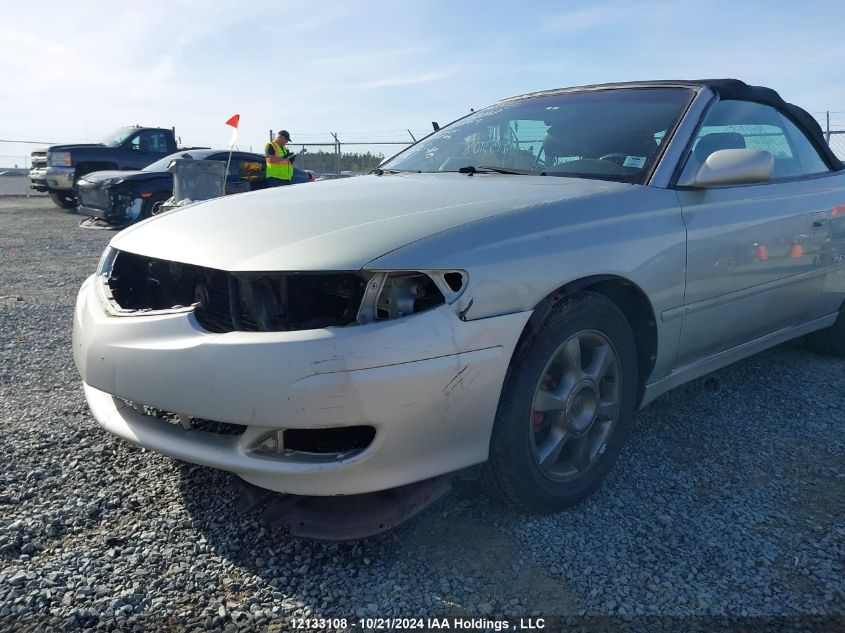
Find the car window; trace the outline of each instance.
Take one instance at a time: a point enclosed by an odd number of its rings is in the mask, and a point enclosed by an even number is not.
[[[242,159],[237,162],[238,168],[238,176],[250,182],[264,179],[265,173],[265,162],[252,159]]]
[[[144,143],[144,136],[147,140],[147,151],[164,154],[168,151],[167,138],[164,132],[147,132],[142,134],[142,138],[141,142]]]
[[[203,158],[202,153],[194,153],[187,151],[181,151],[169,155],[154,162],[143,168],[143,171],[154,172],[163,172],[167,171],[169,166],[174,159],[199,159]]]
[[[774,160],[772,179],[787,178],[818,173],[827,170],[812,146],[800,130],[773,107],[751,102],[731,100],[717,102],[710,110],[693,142],[690,156],[684,170],[684,177],[692,174],[713,152],[724,149],[757,149],[769,152]],[[804,144],[794,142],[796,138]],[[816,163],[812,160],[815,155]]]
[[[102,142],[102,144],[112,147],[116,147],[120,145],[134,132],[136,128],[128,127],[124,127],[108,135]]]
[[[382,168],[426,172],[455,172],[465,167],[483,167],[544,175],[592,178],[643,183],[660,154],[660,148],[676,125],[693,95],[691,90],[679,88],[621,88],[615,89],[540,95],[515,99],[490,106],[441,129],[384,164]]]
[[[790,120],[782,114],[780,114],[783,126],[790,140],[790,143],[801,165],[804,174],[815,174],[829,172],[830,170],[825,163],[812,143],[802,131]]]
[[[156,132],[144,131],[134,136],[130,141],[130,147],[133,151],[137,151],[143,153],[159,153],[163,154],[168,151],[166,135],[162,132]]]

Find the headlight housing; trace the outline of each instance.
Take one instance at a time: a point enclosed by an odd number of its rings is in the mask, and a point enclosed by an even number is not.
[[[450,304],[457,300],[466,285],[467,272],[456,271],[385,271],[375,272],[367,284],[357,317],[358,324],[399,318],[443,304]]]
[[[116,255],[117,255],[118,251],[110,246],[106,246],[98,262],[96,273],[98,275],[109,275],[112,269]]]
[[[61,151],[59,152],[51,152],[49,155],[49,162],[51,166],[72,166],[71,157],[71,153],[68,151]]]
[[[126,316],[193,311],[198,324],[210,332],[251,331],[255,332],[292,331],[361,325],[406,317],[455,302],[467,286],[467,273],[461,270],[278,272],[230,272],[146,257],[107,247],[101,256],[97,271],[103,296],[112,313]]]

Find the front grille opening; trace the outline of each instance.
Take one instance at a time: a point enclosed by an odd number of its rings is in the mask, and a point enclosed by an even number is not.
[[[191,430],[198,430],[221,435],[238,436],[243,434],[246,430],[246,426],[232,423],[222,422],[196,418],[191,418]]]
[[[187,430],[195,430],[229,436],[238,436],[244,433],[247,427],[243,425],[225,422],[216,421],[190,416],[181,415],[147,405],[143,405],[127,400],[123,400],[127,405],[145,416],[155,418],[165,423],[180,426]]]
[[[203,274],[203,268],[154,259],[121,251],[115,259],[108,282],[114,300],[123,310],[163,310],[190,306],[195,303],[197,285]]]
[[[216,333],[236,331],[289,331],[355,324],[366,281],[357,273],[230,273],[208,268],[155,259],[120,251],[116,256],[108,280],[108,286],[115,304],[124,311],[154,311],[194,307],[198,323],[206,330]]]
[[[352,451],[362,451],[371,444],[375,436],[375,428],[371,426],[349,426],[318,429],[288,429],[283,432],[283,438],[284,450],[321,454],[345,453]]]

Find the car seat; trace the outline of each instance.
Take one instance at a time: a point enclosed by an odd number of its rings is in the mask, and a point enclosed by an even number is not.
[[[746,140],[741,134],[732,132],[707,133],[699,139],[693,150],[693,154],[696,160],[701,164],[713,153],[719,150],[728,149],[746,149]]]

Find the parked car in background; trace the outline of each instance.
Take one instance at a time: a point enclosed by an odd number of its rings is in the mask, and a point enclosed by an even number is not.
[[[173,174],[167,169],[175,159],[227,161],[229,157],[229,149],[196,148],[173,153],[137,171],[101,171],[88,174],[79,180],[79,203],[78,210],[80,214],[99,218],[113,225],[122,226],[155,215],[163,203],[173,195]],[[261,189],[265,187],[265,161],[262,155],[253,153],[236,151],[232,155],[226,182],[226,194]],[[295,168],[292,184],[297,184],[313,180],[313,176],[307,171]]]
[[[81,287],[74,319],[73,353],[93,415],[106,430],[130,442],[173,457],[230,471],[258,487],[302,495],[352,495],[399,487],[483,463],[483,478],[506,500],[527,511],[556,512],[596,491],[622,450],[636,410],[678,385],[789,339],[806,335],[810,348],[845,358],[845,167],[829,150],[814,119],[770,90],[732,80],[626,83],[553,90],[506,99],[441,129],[365,176],[289,190],[283,198],[269,192],[209,202],[158,218],[113,237],[96,272]]]
[[[48,192],[56,205],[66,209],[73,209],[77,204],[77,181],[83,176],[94,171],[109,170],[138,170],[178,149],[174,129],[132,126],[122,128],[111,134],[101,143],[91,144],[66,144],[37,149],[31,153],[30,187],[37,191]]]

